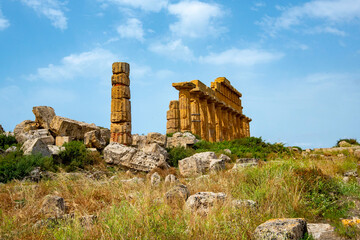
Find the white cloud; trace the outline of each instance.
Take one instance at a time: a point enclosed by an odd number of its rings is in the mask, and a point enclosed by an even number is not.
[[[0,10],[0,31],[5,29],[9,27],[10,25],[9,21],[3,16],[1,9]]]
[[[334,27],[326,26],[328,27],[319,27],[314,29],[313,32],[314,33],[326,33],[335,35],[344,37],[345,35],[346,37],[346,33],[345,32],[338,29]],[[311,33],[311,30],[310,31]]]
[[[180,39],[178,40],[171,41],[166,44],[157,43],[150,45],[149,50],[158,54],[161,55],[165,56],[171,59],[178,59],[182,60],[189,61],[193,60],[194,58],[193,52],[187,46],[183,45],[182,41]]]
[[[329,27],[333,24],[348,22],[355,19],[360,19],[360,0],[314,0],[304,4],[300,6],[291,7],[286,9],[282,9],[282,13],[280,17],[275,18],[266,16],[260,24],[265,26],[269,30],[270,34],[274,35],[278,31],[284,29],[289,29],[294,26],[301,24],[303,20],[307,18],[312,19],[318,19],[326,21]],[[327,32],[330,33],[335,33],[331,32],[332,28],[329,28]],[[337,34],[339,35],[339,31]]]
[[[63,10],[63,5],[65,4],[57,0],[21,0],[22,3],[33,9],[37,13],[41,15],[43,15],[50,20],[53,26],[62,30],[68,29],[67,28],[67,18],[64,13]]]
[[[161,9],[166,7],[168,3],[168,0],[99,0],[106,3],[110,3],[115,4],[121,7],[127,6],[130,7],[135,8],[139,8],[143,10],[148,11],[159,12]]]
[[[198,1],[181,1],[180,3],[174,4],[169,5],[168,9],[169,13],[178,16],[178,21],[170,25],[170,30],[175,34],[179,36],[191,37],[193,38],[204,37],[210,35],[215,35],[225,30],[223,28],[218,26],[217,21],[224,13],[220,6],[216,4],[205,3]]]
[[[134,38],[140,41],[143,41],[144,39],[144,32],[143,28],[142,23],[141,21],[135,18],[129,18],[126,23],[117,27],[117,31],[123,39],[124,38]]]
[[[257,11],[261,8],[266,6],[267,5],[263,2],[258,2],[254,3],[254,4],[251,8],[251,10],[256,11]]]
[[[264,51],[266,50],[252,49],[241,49],[233,48],[220,53],[212,53],[204,57],[200,57],[200,62],[209,64],[222,65],[227,64],[231,65],[244,66],[252,66],[257,64],[266,63],[281,59],[283,57],[283,53]]]
[[[84,52],[79,54],[72,54],[63,58],[60,64],[58,65],[49,64],[47,67],[42,68],[38,68],[35,74],[32,74],[26,78],[31,81],[37,81],[39,80],[49,82],[60,82],[65,81],[74,80],[78,78],[85,79],[98,79],[106,81],[105,77],[111,75],[111,67],[112,63],[116,60],[116,56],[114,54],[107,50],[99,48],[88,52]]]

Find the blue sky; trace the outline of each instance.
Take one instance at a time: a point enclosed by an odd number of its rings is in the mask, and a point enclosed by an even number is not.
[[[106,127],[110,127],[111,64],[115,61],[129,61],[131,69],[132,121],[133,133],[166,132],[166,113],[170,100],[178,99],[178,93],[170,83],[198,79],[208,85],[217,77],[224,76],[243,94],[242,101],[245,114],[253,119],[251,123],[251,134],[272,142],[279,142],[304,147],[328,147],[334,145],[339,138],[360,138],[360,0],[264,1],[253,1],[121,0],[0,0],[0,122],[7,131],[12,130],[20,122],[27,119],[33,120],[32,107],[40,105],[52,106],[58,115]]]

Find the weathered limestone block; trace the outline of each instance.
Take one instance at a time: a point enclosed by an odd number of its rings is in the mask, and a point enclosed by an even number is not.
[[[123,112],[130,111],[131,109],[131,104],[130,100],[125,98],[115,99],[113,98],[111,101],[111,112]]]
[[[156,143],[160,145],[161,147],[165,147],[166,145],[166,135],[161,134],[161,133],[152,132],[147,134],[146,144]]]
[[[23,143],[31,139],[41,139],[45,144],[50,145],[54,144],[55,141],[53,137],[50,133],[48,129],[38,129],[36,130],[29,130],[31,131],[21,133],[17,135],[17,139],[19,143]]]
[[[31,130],[35,130],[37,129],[36,124],[36,122],[30,120],[26,120],[16,125],[16,127],[14,129],[14,134],[17,141],[17,142],[22,143],[24,143],[27,139],[27,137],[23,135],[25,134]]]
[[[179,119],[180,115],[180,113],[179,109],[171,109],[167,111],[167,120],[175,119]]]
[[[110,129],[111,133],[130,133],[131,131],[131,123],[127,122],[123,122],[125,123],[113,123],[112,122],[111,127]]]
[[[216,172],[218,171],[225,170],[225,160],[221,159],[213,159],[210,163],[209,167],[210,171]]]
[[[67,118],[58,116],[55,116],[52,121],[50,125],[50,127],[51,131],[55,133],[58,136],[68,136],[72,138],[74,140],[83,140],[84,138],[84,134],[87,132],[94,130],[99,130],[99,126],[98,128],[95,124],[90,124],[82,122],[81,122]]]
[[[60,147],[63,146],[64,143],[67,143],[71,141],[71,137],[67,136],[57,136],[55,141],[55,145]]]
[[[112,99],[122,99],[120,98],[130,99],[130,88],[128,86],[122,85],[116,85],[112,87],[112,91],[111,95]]]
[[[99,150],[103,149],[106,145],[106,141],[102,138],[100,131],[101,130],[94,130],[86,133],[85,132],[84,139],[84,143],[87,148],[95,148]]]
[[[170,205],[173,206],[175,206],[182,207],[183,205],[189,197],[190,195],[190,193],[187,187],[186,186],[181,184],[174,187],[167,192],[166,191],[165,198],[165,202]]]
[[[308,233],[316,240],[327,240],[325,239],[334,240],[341,240],[342,238],[336,235],[335,230],[335,228],[329,224],[321,223],[308,223],[307,226]]]
[[[168,165],[162,155],[151,153],[146,153],[133,147],[128,147],[118,143],[114,142],[106,146],[104,150],[104,158],[106,163],[118,165],[123,167],[139,171],[148,172],[155,168],[168,168]]]
[[[51,156],[51,153],[48,147],[47,146],[41,139],[37,138],[38,139],[30,139],[26,141],[23,145],[21,149],[23,150],[25,156],[26,155],[37,154],[39,153],[44,156]]]
[[[140,148],[138,149],[146,153],[156,154],[157,155],[164,160],[166,160],[168,157],[168,152],[164,149],[166,148],[161,147],[158,143],[150,143],[152,144],[147,144]]]
[[[119,74],[123,73],[127,75],[125,76],[129,76],[130,71],[130,67],[128,63],[124,62],[114,62],[112,65],[112,70],[113,74]]]
[[[167,122],[167,130],[169,129],[173,129],[177,131],[174,131],[177,132],[179,131],[180,121],[179,119],[169,119]],[[167,131],[168,132],[166,133],[170,133],[170,132]],[[173,133],[172,131],[171,134],[172,133]]]
[[[232,207],[236,209],[247,208],[249,208],[251,210],[255,208],[256,208],[257,204],[255,201],[251,200],[233,200],[231,203]]]
[[[53,155],[59,155],[60,152],[66,149],[65,148],[65,147],[58,146],[54,145],[47,145],[48,148],[51,154],[51,155],[55,156]]]
[[[226,198],[226,194],[224,193],[203,192],[199,192],[195,194],[190,196],[187,200],[185,204],[185,209],[197,214],[204,216],[208,215],[211,210],[216,206],[220,206],[225,202]]]
[[[112,85],[117,85],[117,84],[129,86],[130,84],[130,80],[128,76],[124,73],[119,73],[121,74],[116,74],[112,75],[111,79],[112,83]]]
[[[101,128],[100,131],[101,138],[105,140],[106,144],[109,144],[110,140],[110,135],[111,137],[110,130],[110,129],[105,128]]]
[[[166,147],[168,148],[177,147],[182,147],[186,148],[191,146],[198,142],[198,141],[194,135],[188,132],[183,133],[177,132],[175,133],[174,133],[172,137],[168,137],[167,139],[167,143]]]
[[[305,220],[301,218],[284,218],[280,219],[272,219],[258,226],[255,230],[254,235],[254,239],[259,240],[265,240],[269,239],[280,240],[298,240],[303,239],[307,231],[307,224]]]
[[[48,217],[52,217],[61,218],[65,213],[65,200],[61,197],[53,195],[46,195],[44,199],[41,208],[41,213],[47,216]]]
[[[49,129],[52,119],[56,116],[55,112],[53,108],[48,106],[36,106],[38,107],[33,107],[32,113],[33,112],[35,116],[35,121],[37,125],[38,128],[42,128]]]
[[[129,111],[120,111],[116,112],[111,112],[111,122],[113,123],[130,122],[131,120],[131,112]]]
[[[188,177],[194,175],[203,174],[210,170],[210,163],[214,160],[218,160],[217,157],[214,152],[204,152],[202,153],[198,153],[186,158],[179,161],[179,168],[180,174],[186,177]]]
[[[165,182],[166,184],[170,184],[179,183],[179,181],[175,175],[171,174],[167,175],[165,178]]]
[[[120,143],[120,142],[126,145],[131,145],[132,141],[132,138],[131,133],[122,132],[119,132],[115,133],[111,133],[111,136],[110,143],[112,142],[116,142]]]
[[[140,149],[144,147],[146,143],[147,136],[135,134],[133,134],[132,137],[132,143],[131,145],[135,147]]]

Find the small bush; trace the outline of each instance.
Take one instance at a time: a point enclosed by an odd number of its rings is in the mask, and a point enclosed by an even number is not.
[[[40,154],[27,156],[23,155],[22,151],[16,151],[10,153],[3,157],[0,157],[0,181],[5,183],[14,179],[22,179],[26,176],[36,167],[40,167],[42,170],[55,171],[56,168],[53,161],[52,157],[44,157]]]
[[[5,150],[6,149],[12,146],[17,144],[17,142],[14,136],[7,136],[3,134],[0,134],[0,148]]]
[[[195,150],[190,148],[179,147],[176,147],[172,148],[168,148],[167,150],[169,154],[168,164],[173,167],[178,167],[178,161],[190,156],[194,154],[195,152]]]
[[[65,150],[64,150],[59,153],[60,163],[63,168],[67,171],[69,172],[74,171],[79,169],[83,169],[88,165],[90,165],[94,163],[94,157],[92,157],[90,153],[87,151],[85,146],[83,142],[77,141],[72,141],[64,144]]]
[[[339,139],[337,142],[336,146],[339,147],[340,147],[339,143],[343,141],[344,141],[352,145],[360,145],[357,141],[356,139]]]

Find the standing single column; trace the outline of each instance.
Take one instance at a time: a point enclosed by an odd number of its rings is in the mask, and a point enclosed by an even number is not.
[[[127,145],[130,145],[132,141],[131,132],[131,113],[130,90],[130,81],[129,77],[130,69],[129,64],[124,62],[114,62],[112,68],[113,74],[111,80],[112,80],[111,111],[111,137],[110,142],[116,142]]]
[[[191,92],[190,95],[190,103],[191,121],[191,132],[199,136],[201,135],[200,116],[200,110],[199,101],[200,103],[199,97],[199,93],[197,92]]]
[[[230,112],[233,112],[229,109],[227,110],[228,122],[228,139],[227,139],[228,141],[233,140],[233,122],[232,113]]]
[[[221,117],[222,122],[221,122],[222,127],[222,131],[223,141],[226,140],[228,140],[228,120],[227,107],[222,107],[222,119]]]
[[[169,108],[169,109],[167,112],[167,129],[166,133],[172,133],[179,132],[180,130],[180,116],[179,105],[179,101],[175,100],[174,101],[170,101]]]
[[[179,90],[179,101],[180,121],[180,131],[182,132],[191,131],[191,125],[190,104],[190,90],[195,87],[195,84],[194,84],[190,82],[182,82],[180,83],[175,83],[171,84],[178,90]]]
[[[208,105],[208,116],[209,134],[209,141],[211,142],[215,142],[216,140],[216,128],[215,111],[215,99],[209,99],[208,102],[207,107]]]
[[[200,117],[201,123],[200,121],[201,131],[201,138],[204,140],[209,141],[209,133],[208,122],[207,105],[207,97],[203,95],[203,96],[200,97]]]
[[[217,142],[222,141],[223,141],[222,134],[222,112],[221,107],[222,109],[221,103],[217,102],[216,104],[215,102],[215,118],[216,140]]]

